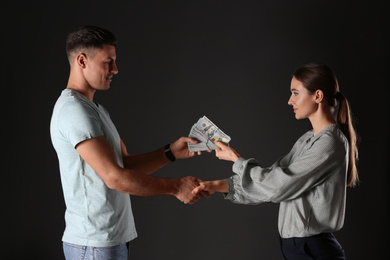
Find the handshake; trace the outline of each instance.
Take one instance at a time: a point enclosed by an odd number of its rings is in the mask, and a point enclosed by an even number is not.
[[[204,197],[208,197],[212,194],[218,191],[228,193],[228,188],[226,183],[224,180],[206,181],[202,181],[195,177],[189,176],[184,178],[178,179],[179,187],[178,191],[175,195],[179,200],[186,204],[194,204],[199,200]]]
[[[176,191],[172,194],[178,199],[186,204],[193,204],[199,200],[204,197],[208,197],[216,192],[228,193],[228,187],[227,183],[223,180],[203,181],[196,177],[189,176],[183,178],[177,179],[174,185]],[[225,160],[235,162],[240,156],[235,150],[222,142],[216,141],[214,142],[218,149],[215,149],[216,157],[222,160]],[[189,152],[188,157],[192,157],[196,153],[200,156],[200,152]],[[195,145],[196,141],[190,138],[186,139]],[[173,145],[185,138],[181,138],[176,142]],[[208,152],[212,152],[209,149]]]

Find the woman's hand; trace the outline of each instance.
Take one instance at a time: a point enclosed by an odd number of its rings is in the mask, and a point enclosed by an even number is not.
[[[235,150],[222,142],[220,142],[216,141],[215,144],[220,148],[215,150],[216,152],[216,157],[217,157],[222,160],[232,161],[233,162],[237,161],[237,159],[241,157]]]
[[[213,181],[201,181],[197,187],[192,190],[192,194],[197,197],[200,197],[210,195],[216,193],[214,192],[228,193],[228,186],[225,180],[215,180]]]

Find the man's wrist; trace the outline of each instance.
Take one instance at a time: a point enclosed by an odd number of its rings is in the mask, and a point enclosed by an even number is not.
[[[172,152],[170,148],[170,144],[166,144],[168,145],[165,145],[164,149],[165,155],[170,161],[170,162],[174,162],[176,159]]]

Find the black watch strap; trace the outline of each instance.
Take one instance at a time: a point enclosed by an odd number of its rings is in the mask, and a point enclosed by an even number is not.
[[[170,148],[170,144],[166,144],[168,145],[165,145],[165,147],[164,151],[167,158],[172,162],[174,162],[176,159],[172,152]]]

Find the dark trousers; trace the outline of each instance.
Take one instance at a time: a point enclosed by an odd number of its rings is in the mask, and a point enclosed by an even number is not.
[[[281,247],[283,255],[286,260],[345,260],[345,256],[344,251],[342,247],[336,239],[332,233],[324,233],[316,235],[310,237],[294,238],[280,238]]]

